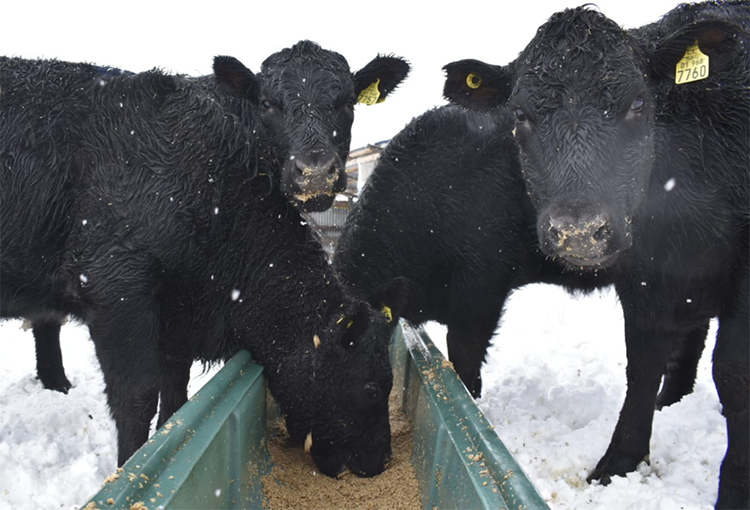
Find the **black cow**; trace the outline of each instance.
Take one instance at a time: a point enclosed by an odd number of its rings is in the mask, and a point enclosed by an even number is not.
[[[505,299],[512,289],[538,279],[541,261],[532,224],[531,206],[527,200],[514,141],[511,135],[512,120],[452,106],[432,110],[415,119],[388,143],[346,222],[333,259],[337,271],[354,292],[373,304],[381,303],[380,288],[394,277],[405,277],[408,282],[408,299],[402,315],[416,324],[432,319],[448,326],[447,343],[450,361],[472,395],[478,397],[481,392],[480,368],[499,319]]]
[[[271,156],[279,163],[281,190],[298,209],[304,212],[324,211],[330,207],[336,193],[346,190],[346,178],[345,165],[350,146],[354,104],[359,101],[368,104],[382,102],[409,73],[409,65],[401,58],[378,56],[358,72],[352,74],[345,59],[339,54],[324,50],[310,41],[303,41],[289,49],[280,51],[264,61],[258,75],[247,73],[241,77],[242,81],[231,85],[245,91],[252,104],[259,106],[261,121],[266,128],[271,146]]]
[[[705,336],[709,319],[718,315],[720,326],[713,358],[714,378],[727,421],[729,445],[722,467],[717,508],[750,508],[749,340],[750,336],[748,277],[750,94],[750,10],[746,1],[681,5],[658,22],[627,32],[593,9],[581,8],[554,14],[515,61],[502,68],[475,61],[460,61],[447,66],[446,96],[457,103],[483,110],[507,103],[515,119],[514,134],[519,147],[524,180],[535,212],[539,247],[563,276],[552,278],[574,287],[614,283],[624,310],[627,351],[627,396],[608,450],[588,479],[607,483],[611,476],[629,473],[648,455],[652,421],[660,379],[670,362]],[[696,54],[696,44],[708,61]]]
[[[387,145],[346,222],[336,248],[333,264],[351,290],[375,306],[382,303],[381,289],[394,278],[404,277],[408,283],[408,300],[402,315],[416,325],[432,319],[448,326],[447,343],[450,361],[473,397],[481,396],[481,366],[507,296],[511,290],[530,283],[543,281],[566,284],[581,290],[580,283],[547,261],[538,246],[534,224],[534,213],[521,177],[520,164],[512,134],[513,121],[497,109],[491,115],[451,106],[429,111],[414,120]],[[665,369],[664,383],[658,399],[657,408],[670,405],[692,391],[698,363],[704,346],[705,334],[693,339]]]
[[[32,318],[33,324],[70,315],[87,323],[104,376],[108,401],[118,432],[118,464],[122,465],[145,440],[160,396],[160,425],[185,401],[190,364],[195,360],[224,360],[246,348],[265,367],[270,389],[280,404],[292,436],[313,437],[312,453],[322,473],[335,476],[345,466],[366,477],[381,472],[390,449],[387,398],[392,382],[386,347],[392,326],[384,315],[347,294],[335,278],[319,242],[279,184],[290,153],[299,156],[334,146],[336,159],[347,154],[353,103],[365,82],[379,82],[382,97],[406,75],[402,60],[382,56],[352,77],[342,57],[305,41],[268,59],[259,78],[231,57],[216,57],[213,75],[200,78],[167,75],[158,71],[102,77],[100,70],[87,64],[0,58],[0,302],[3,316]],[[308,100],[307,112],[330,141],[290,152],[295,136],[281,119],[287,114],[295,125],[294,108],[279,110],[286,89],[298,82],[307,84],[294,93]],[[398,316],[401,288],[396,282],[387,294],[394,318]]]
[[[361,70],[352,74],[345,59],[337,53],[324,50],[311,41],[302,41],[295,46],[272,55],[263,63],[260,74],[243,76],[244,83],[234,85],[247,88],[247,99],[261,109],[264,126],[269,130],[270,156],[276,160],[274,179],[294,206],[304,212],[321,211],[330,207],[336,193],[344,190],[346,185],[345,161],[350,147],[354,103],[359,99],[367,103],[382,101],[408,75],[409,65],[401,59],[390,57],[378,57]],[[37,353],[37,374],[45,388],[67,393],[71,385],[64,372],[59,341],[59,330],[65,317],[59,314],[50,314],[46,308],[41,313],[25,308],[27,323],[33,330]],[[110,77],[133,73],[107,67],[91,66],[104,84]],[[0,317],[18,316],[12,306],[0,304]],[[0,133],[0,140],[8,142],[8,135]],[[373,102],[373,89],[378,96]],[[9,77],[0,77],[5,82]]]

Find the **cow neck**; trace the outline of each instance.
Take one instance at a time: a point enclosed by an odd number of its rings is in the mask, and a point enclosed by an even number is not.
[[[300,342],[313,347],[313,335],[323,336],[322,332],[335,312],[342,307],[344,296],[316,235],[301,216],[280,193],[275,190],[265,196],[251,197],[236,214],[232,230],[227,237],[238,247],[221,266],[236,268],[235,281],[242,282],[236,293],[239,314],[232,314],[233,321],[244,330],[252,333],[253,354],[258,361],[265,359],[273,352],[285,351],[288,355]]]

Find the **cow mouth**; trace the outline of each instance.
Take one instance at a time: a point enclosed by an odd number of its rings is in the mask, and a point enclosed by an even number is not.
[[[321,473],[333,478],[337,478],[347,470],[358,477],[367,478],[381,474],[386,468],[392,458],[392,451],[389,434],[387,442],[376,446],[369,444],[365,445],[343,444],[338,445],[325,440],[313,440],[309,450],[314,461]]]
[[[374,463],[362,463],[355,456],[351,456],[347,462],[347,468],[353,473],[359,477],[368,478],[378,475],[385,471],[386,467],[391,462],[392,453],[388,452],[385,456],[375,456],[381,460]]]
[[[379,461],[373,462],[362,462],[356,459],[356,455],[339,453],[336,454],[320,455],[313,454],[313,458],[321,473],[332,478],[337,478],[347,470],[359,477],[368,478],[381,474],[386,468],[391,459],[390,453],[384,457]]]
[[[314,193],[299,193],[292,195],[295,205],[303,212],[319,212],[327,210],[332,204],[336,194],[330,191]]]
[[[564,262],[568,266],[572,268],[584,270],[590,270],[603,269],[608,267],[613,263],[616,258],[616,255],[602,255],[587,257],[569,254],[564,254],[557,257]]]
[[[295,199],[301,202],[306,202],[321,198],[322,197],[334,197],[336,193],[330,192],[319,192],[317,193],[302,193],[294,194]]]

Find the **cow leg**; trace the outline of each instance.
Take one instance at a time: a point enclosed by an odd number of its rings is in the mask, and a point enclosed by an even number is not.
[[[148,439],[151,420],[156,413],[157,408],[159,387],[158,382],[158,364],[154,362],[154,356],[143,356],[144,359],[134,359],[130,356],[123,357],[114,350],[102,349],[97,348],[97,353],[102,369],[106,386],[105,390],[111,413],[116,425],[118,440],[118,466],[122,466]]]
[[[673,361],[668,364],[661,390],[657,398],[656,408],[660,410],[664,407],[669,406],[679,401],[685,396],[693,392],[697,372],[697,368],[705,346],[705,341],[709,326],[709,321],[706,321],[705,325],[695,329],[686,336],[685,343],[681,346],[680,351]]]
[[[449,281],[450,301],[447,339],[447,346],[449,358],[455,370],[474,399],[481,397],[482,388],[481,371],[492,336],[497,328],[504,302],[510,292],[510,285],[506,280],[489,277],[481,280],[476,272],[468,269],[464,271],[456,271]],[[480,305],[475,297],[479,296],[485,296]],[[500,275],[500,270],[495,276]]]
[[[728,300],[729,304],[719,317],[719,328],[716,345],[713,355],[713,376],[727,423],[728,449],[721,466],[718,498],[716,508],[721,509],[750,508],[750,416],[748,410],[750,395],[750,287],[747,274],[740,286],[740,292]]]
[[[599,480],[605,485],[610,482],[612,476],[623,476],[627,473],[635,470],[640,462],[648,459],[653,416],[655,409],[656,399],[665,363],[665,356],[658,346],[664,342],[675,341],[666,334],[656,337],[639,328],[629,316],[635,315],[626,313],[625,320],[627,359],[626,377],[627,381],[627,390],[624,403],[608,449],[586,481]]]
[[[118,466],[122,466],[147,440],[151,421],[157,410],[160,385],[159,375],[160,363],[157,348],[157,320],[149,297],[124,297],[120,309],[97,310],[94,320],[89,321],[90,332],[95,345],[96,353],[103,373],[108,404],[117,429],[118,443]],[[111,293],[118,296],[127,294]]]
[[[191,363],[173,363],[162,367],[161,372],[160,399],[160,408],[157,428],[161,427],[179,408],[187,402],[187,389],[190,377],[190,373]]]
[[[453,324],[448,324],[447,343],[449,358],[455,370],[470,393],[475,398],[480,398],[482,389],[481,370],[491,338],[497,325],[497,319],[493,320],[474,320],[469,324],[464,323],[459,325]]]
[[[113,419],[116,425],[118,440],[118,467],[123,465],[148,439],[151,420],[156,413],[159,391],[157,373],[158,365],[147,360],[140,360],[136,363],[125,362],[115,353],[100,354],[98,349],[97,352],[104,375],[107,399]]]
[[[37,375],[45,388],[58,391],[67,394],[72,385],[65,375],[60,345],[60,337],[61,321],[55,317],[34,320],[32,324],[35,339],[37,366]]]

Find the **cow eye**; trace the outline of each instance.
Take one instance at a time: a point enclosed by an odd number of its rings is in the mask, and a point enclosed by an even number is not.
[[[373,402],[380,400],[382,392],[379,385],[375,382],[367,382],[364,387],[365,393],[368,399]]]
[[[261,102],[261,106],[265,109],[267,110],[271,108],[272,106],[269,100],[264,100],[262,101]]]
[[[335,104],[335,108],[346,108],[352,110],[356,103],[356,98],[352,97],[345,97],[337,100]]]
[[[513,113],[517,122],[521,123],[525,123],[528,120],[526,115],[521,108],[516,108]]]
[[[638,96],[633,100],[630,109],[632,113],[640,113],[642,110],[644,105],[644,101],[642,97]]]

